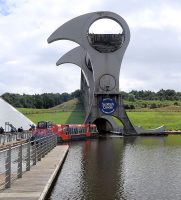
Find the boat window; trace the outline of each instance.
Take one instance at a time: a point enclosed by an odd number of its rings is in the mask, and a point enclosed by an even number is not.
[[[79,135],[81,132],[81,128],[79,126]]]
[[[48,128],[52,128],[52,123],[50,122],[48,122],[47,125]]]
[[[75,134],[78,134],[78,130],[79,129],[75,128]]]
[[[37,127],[40,128],[46,128],[46,122],[39,122]]]
[[[67,127],[66,130],[66,134],[69,134],[69,127]]]

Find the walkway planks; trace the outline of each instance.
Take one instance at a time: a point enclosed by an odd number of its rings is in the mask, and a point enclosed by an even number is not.
[[[11,188],[5,190],[0,193],[0,200],[41,200],[45,199],[49,189],[59,170],[68,151],[68,146],[66,145],[62,145],[64,146],[58,146],[56,147],[44,157],[41,161],[37,163],[37,165],[32,167],[31,170],[25,173],[22,178],[16,180],[12,183]]]

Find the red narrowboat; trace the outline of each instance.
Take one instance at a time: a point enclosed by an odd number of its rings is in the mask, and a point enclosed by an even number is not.
[[[89,138],[93,138],[98,136],[98,133],[97,128],[95,124],[53,124],[50,122],[45,121],[41,121],[37,123],[37,127],[36,128],[33,132],[33,137],[40,137],[48,135],[52,133],[56,134],[57,136],[58,142],[76,140]]]

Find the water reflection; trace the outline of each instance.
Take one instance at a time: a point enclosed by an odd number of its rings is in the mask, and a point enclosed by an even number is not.
[[[180,200],[181,198],[180,190],[181,184],[181,158],[180,154],[181,146],[181,136],[170,136],[168,137],[144,137],[112,138],[107,138],[98,140],[94,140],[70,143],[70,148],[67,159],[59,176],[56,184],[49,199],[54,200],[62,199],[65,200],[71,199],[84,200],[125,200],[164,200]]]

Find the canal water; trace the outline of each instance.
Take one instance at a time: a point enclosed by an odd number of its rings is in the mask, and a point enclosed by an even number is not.
[[[69,153],[49,198],[49,200],[181,200],[181,136],[175,135],[169,135],[171,136],[155,137],[113,137],[103,138],[96,140],[92,140],[69,143],[70,147]]]

